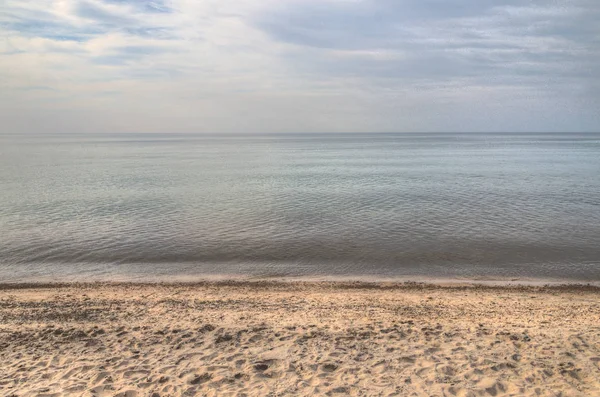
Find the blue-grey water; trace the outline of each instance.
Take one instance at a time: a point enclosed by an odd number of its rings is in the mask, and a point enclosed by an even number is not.
[[[221,135],[141,134],[117,135],[4,135],[0,135],[0,282],[51,280],[158,280],[215,275],[230,276],[302,276],[550,279],[600,281],[600,134],[369,134]]]

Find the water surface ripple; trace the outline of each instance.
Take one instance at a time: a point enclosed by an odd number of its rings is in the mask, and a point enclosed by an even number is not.
[[[404,134],[192,135],[164,134],[94,135],[4,135],[0,135],[0,281],[123,279],[150,280],[193,275],[434,277],[545,278],[591,281],[600,281],[600,134]]]

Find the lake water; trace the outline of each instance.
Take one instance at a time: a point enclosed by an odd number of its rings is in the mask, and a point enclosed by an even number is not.
[[[287,277],[431,277],[435,278],[600,280],[600,134],[359,134],[225,135],[142,134],[115,135],[5,135],[0,135],[0,282],[52,280],[164,280],[212,276]]]

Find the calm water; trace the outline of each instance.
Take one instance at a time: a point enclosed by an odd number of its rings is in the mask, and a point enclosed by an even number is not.
[[[208,136],[204,135],[135,135],[0,135],[0,281],[123,279],[149,280],[200,275],[393,277],[398,276],[431,277],[549,278],[600,281],[600,134],[528,135],[425,134]]]

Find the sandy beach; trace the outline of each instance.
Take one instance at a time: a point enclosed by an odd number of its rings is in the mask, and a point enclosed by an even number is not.
[[[280,282],[212,282],[189,284],[91,284],[2,286],[0,290],[0,394],[4,396],[263,396],[267,395],[440,396],[600,396],[600,289],[592,287],[472,286],[453,285]]]

